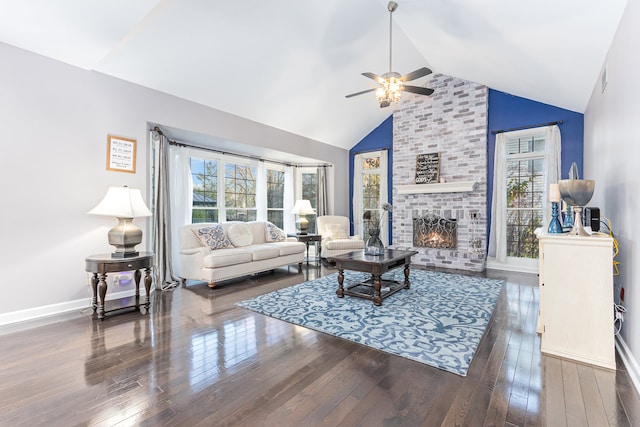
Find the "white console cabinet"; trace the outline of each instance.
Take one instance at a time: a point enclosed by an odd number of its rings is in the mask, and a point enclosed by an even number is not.
[[[615,370],[614,326],[613,321],[613,239],[606,234],[596,233],[590,237],[574,236],[563,234],[544,234],[539,236],[540,264],[539,278],[540,294],[540,305],[538,326],[537,330],[541,335],[541,352]]]

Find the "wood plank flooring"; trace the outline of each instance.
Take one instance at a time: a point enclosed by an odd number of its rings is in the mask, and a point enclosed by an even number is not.
[[[486,276],[507,280],[494,314],[465,378],[431,367],[235,307],[233,303],[336,271],[329,265],[296,273],[296,267],[222,283],[213,290],[198,282],[167,292],[154,292],[150,314],[127,311],[100,321],[88,310],[0,328],[0,426],[127,426],[504,426],[640,426],[640,399],[620,361],[616,373],[540,354],[540,338],[535,332],[538,303],[537,277],[533,275],[489,271]]]

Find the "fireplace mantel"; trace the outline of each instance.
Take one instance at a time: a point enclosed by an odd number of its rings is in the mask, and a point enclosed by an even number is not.
[[[460,182],[451,182],[427,184],[398,185],[394,187],[397,194],[411,194],[434,193],[466,192],[474,191],[475,181],[462,181]]]

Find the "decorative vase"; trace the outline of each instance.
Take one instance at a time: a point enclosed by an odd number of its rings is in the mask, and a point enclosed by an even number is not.
[[[564,227],[567,228],[572,228],[574,225],[574,220],[572,206],[569,205],[569,204],[565,204],[566,208],[564,217],[562,222]]]
[[[365,255],[373,255],[378,256],[384,254],[385,250],[384,246],[379,236],[381,231],[378,229],[369,229],[369,237],[365,244]]]
[[[559,219],[558,204],[557,202],[552,202],[552,219],[549,225],[548,229],[548,233],[553,234],[563,233],[563,228],[561,223]]]

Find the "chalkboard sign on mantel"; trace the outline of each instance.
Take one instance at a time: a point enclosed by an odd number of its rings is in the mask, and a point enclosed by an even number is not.
[[[420,184],[437,183],[439,179],[440,157],[440,152],[435,153],[421,154],[417,155],[416,166],[415,184]]]

